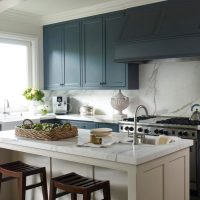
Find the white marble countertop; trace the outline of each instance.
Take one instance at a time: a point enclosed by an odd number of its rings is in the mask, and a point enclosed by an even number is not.
[[[13,150],[14,150],[17,146],[19,150],[24,147],[29,148],[33,154],[39,150],[45,150],[49,151],[49,154],[53,153],[63,153],[67,155],[77,156],[81,156],[87,158],[93,158],[101,160],[121,163],[134,165],[138,165],[152,160],[186,148],[193,145],[193,140],[180,139],[177,141],[169,144],[163,145],[151,145],[143,144],[132,146],[132,143],[117,143],[110,146],[104,148],[82,147],[78,147],[77,143],[83,142],[87,142],[89,139],[89,130],[79,129],[79,137],[73,138],[57,141],[47,141],[16,137],[14,130],[4,131],[0,131],[0,147]],[[119,133],[112,133],[112,135],[102,139],[105,141],[108,140],[114,141],[117,138],[121,140],[126,138],[123,134]]]
[[[6,115],[0,115],[0,124],[12,122],[17,121],[22,121],[25,119],[29,119],[37,121],[41,120],[50,119],[66,119],[73,120],[88,121],[95,122],[112,123],[118,123],[119,119],[113,118],[112,116],[104,115],[99,115],[83,116],[79,114],[74,114],[60,115],[56,115],[53,113],[49,113],[46,115],[37,114],[35,115],[31,115],[27,113],[19,114],[21,113],[12,113],[14,114]]]

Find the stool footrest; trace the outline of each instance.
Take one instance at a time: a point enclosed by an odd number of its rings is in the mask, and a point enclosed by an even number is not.
[[[45,183],[39,182],[41,183],[38,183],[26,186],[26,190],[27,190],[38,187],[43,185]]]

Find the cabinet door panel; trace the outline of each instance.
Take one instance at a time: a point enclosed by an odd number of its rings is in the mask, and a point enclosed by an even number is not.
[[[53,27],[49,27],[44,30],[44,81],[45,79],[44,85],[45,89],[56,89],[60,87],[60,84],[63,84],[64,79],[63,81],[64,75],[63,77],[64,63],[64,57],[63,52],[64,48],[63,41],[63,30],[62,26],[51,26]]]
[[[123,13],[119,14],[106,17],[105,21],[106,35],[105,37],[106,41],[106,45],[105,43],[106,49],[106,58],[105,77],[105,87],[111,87],[116,86],[125,87],[126,85],[126,64],[122,63],[116,63],[114,62],[114,58],[115,44],[119,39],[123,24],[124,24],[124,18],[125,18]]]
[[[65,86],[70,87],[80,87],[81,85],[81,73],[80,54],[80,26],[79,22],[75,22],[77,23],[71,23],[66,25],[65,28]]]
[[[102,77],[103,55],[103,37],[102,30],[103,32],[102,23],[102,18],[91,18],[93,19],[83,21],[82,27],[83,35],[83,87],[101,87]]]

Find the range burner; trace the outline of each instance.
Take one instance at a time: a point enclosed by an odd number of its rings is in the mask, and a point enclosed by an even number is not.
[[[156,121],[156,123],[161,124],[168,124],[183,125],[190,125],[195,126],[200,125],[200,121],[196,120],[191,120],[188,118],[179,118],[175,117],[177,118],[172,118],[164,120]]]
[[[137,122],[139,122],[141,120],[146,120],[151,118],[155,118],[157,116],[149,116],[141,115],[143,116],[138,116],[137,118]],[[127,118],[123,119],[123,121],[132,122],[134,122],[134,118]]]

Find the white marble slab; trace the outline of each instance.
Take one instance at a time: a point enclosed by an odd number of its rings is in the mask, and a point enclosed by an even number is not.
[[[121,119],[114,118],[113,116],[107,115],[87,115],[73,114],[69,114],[67,115],[56,115],[56,118],[59,119],[66,119],[73,120],[88,121],[96,122],[111,123],[119,123],[117,122]]]
[[[20,147],[26,147],[31,149],[33,154],[37,150],[47,150],[51,155],[51,152],[55,152],[64,153],[76,156],[76,155],[91,158],[128,164],[135,165],[141,164],[160,157],[164,156],[193,145],[193,140],[180,139],[176,142],[164,145],[147,145],[143,144],[134,146],[130,143],[122,143],[114,144],[105,148],[80,147],[77,146],[78,141],[86,141],[87,137],[89,141],[89,130],[79,129],[79,137],[73,138],[57,141],[46,141],[23,138],[20,138],[15,136],[14,130],[6,131],[0,131],[0,149],[1,145],[5,148],[9,149],[12,145]],[[120,133],[113,133],[113,137],[117,137],[121,140],[124,140],[124,135]]]

